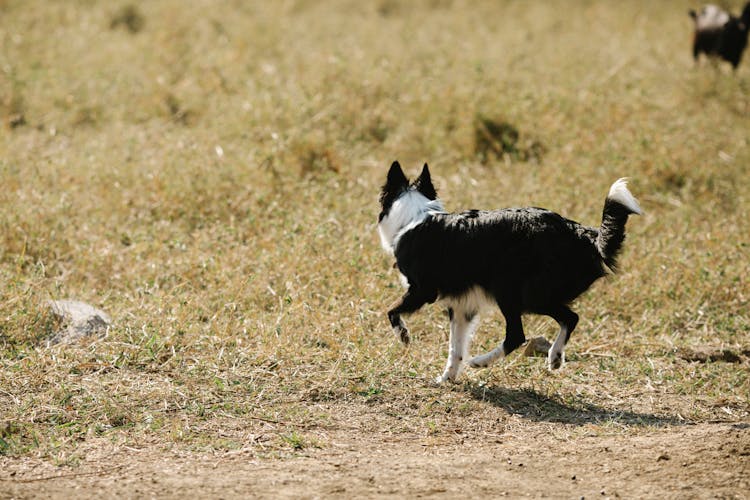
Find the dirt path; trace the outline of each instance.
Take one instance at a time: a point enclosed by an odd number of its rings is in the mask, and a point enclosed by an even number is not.
[[[281,458],[256,458],[251,449],[207,455],[140,449],[97,450],[75,469],[56,468],[39,460],[1,460],[0,498],[64,497],[126,497],[190,498],[290,497],[298,498],[335,497],[441,497],[482,496],[577,498],[750,498],[750,423],[710,423],[642,429],[635,432],[589,432],[577,425],[517,421],[505,426],[503,434],[450,432],[410,437],[404,434],[362,433],[332,429],[319,434],[326,446],[305,449],[301,453]]]

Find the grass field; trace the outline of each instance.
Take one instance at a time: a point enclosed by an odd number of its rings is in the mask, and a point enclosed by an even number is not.
[[[32,464],[83,471],[95,456],[139,448],[158,458],[169,453],[221,456],[239,451],[256,459],[288,462],[331,452],[340,438],[356,434],[418,440],[438,449],[458,428],[472,438],[543,428],[574,446],[581,435],[629,440],[685,425],[731,424],[747,444],[750,419],[750,60],[733,74],[728,66],[692,61],[690,2],[396,0],[135,2],[0,0],[0,445],[1,467],[32,478]],[[620,273],[599,282],[573,306],[582,319],[567,348],[567,365],[559,374],[546,371],[543,359],[515,355],[488,370],[467,372],[456,386],[432,387],[447,355],[447,319],[438,306],[428,307],[409,319],[414,343],[405,350],[392,335],[384,312],[402,290],[376,235],[377,197],[388,166],[396,158],[412,176],[427,161],[447,209],[540,205],[590,225],[598,225],[607,188],[625,175],[646,213],[630,219]],[[49,299],[85,300],[113,316],[107,336],[61,347],[45,345],[56,326],[45,305]],[[494,348],[505,329],[499,312],[482,320],[474,350]],[[557,327],[549,318],[526,318],[526,335],[552,337]],[[506,140],[491,133],[495,124],[511,125],[519,135]],[[728,496],[745,494],[736,474],[721,491]],[[747,454],[732,460],[747,472]]]

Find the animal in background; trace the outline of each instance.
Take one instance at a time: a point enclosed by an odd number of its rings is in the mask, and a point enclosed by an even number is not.
[[[436,382],[455,381],[465,362],[474,367],[484,367],[509,354],[525,341],[522,320],[524,312],[551,316],[561,329],[548,353],[547,362],[550,369],[558,369],[564,363],[564,348],[579,319],[568,305],[610,270],[614,270],[625,235],[625,225],[630,214],[641,214],[641,208],[622,178],[612,184],[604,202],[602,222],[599,227],[587,227],[548,210],[533,207],[492,210],[470,210],[458,213],[448,213],[438,198],[426,163],[418,178],[410,183],[397,161],[391,165],[380,195],[381,210],[378,225],[382,245],[395,259],[407,292],[388,310],[388,319],[394,331],[405,345],[411,338],[401,315],[415,312],[425,304],[440,301],[447,306],[450,323],[449,354],[445,370]],[[481,310],[493,306],[499,307],[506,320],[505,340],[491,352],[468,359],[470,343],[478,324]]]
[[[712,4],[705,5],[700,11],[690,10],[689,14],[695,22],[695,30],[693,44],[693,57],[697,61],[701,52],[707,56],[720,58],[732,64],[733,69],[736,69],[740,62],[748,39],[748,30],[750,26],[750,1],[745,5],[740,17],[736,17],[717,6]]]

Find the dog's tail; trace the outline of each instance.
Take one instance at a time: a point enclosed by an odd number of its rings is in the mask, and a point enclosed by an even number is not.
[[[604,205],[602,221],[596,241],[597,248],[606,266],[612,270],[616,270],[616,260],[625,237],[625,225],[630,214],[642,215],[642,211],[636,199],[627,188],[627,181],[624,177],[612,184]]]

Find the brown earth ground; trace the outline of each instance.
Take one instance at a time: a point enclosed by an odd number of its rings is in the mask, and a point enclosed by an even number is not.
[[[236,437],[244,434],[247,447],[218,453],[198,453],[166,449],[146,443],[124,446],[93,442],[86,445],[85,458],[75,468],[57,467],[48,462],[29,458],[0,460],[1,498],[68,497],[202,497],[206,498],[269,497],[456,497],[460,496],[578,498],[746,498],[750,496],[750,424],[742,422],[711,422],[693,423],[625,412],[605,426],[594,424],[596,410],[570,418],[557,412],[553,419],[535,418],[527,405],[515,414],[504,408],[489,408],[483,415],[447,417],[437,426],[418,433],[404,432],[400,418],[381,405],[320,405],[312,410],[336,416],[334,421],[304,429],[312,444],[288,455],[261,456],[262,443],[286,423],[261,419],[251,433],[242,422],[222,423],[223,432]],[[489,418],[493,409],[498,418]],[[647,418],[649,425],[640,425]]]

